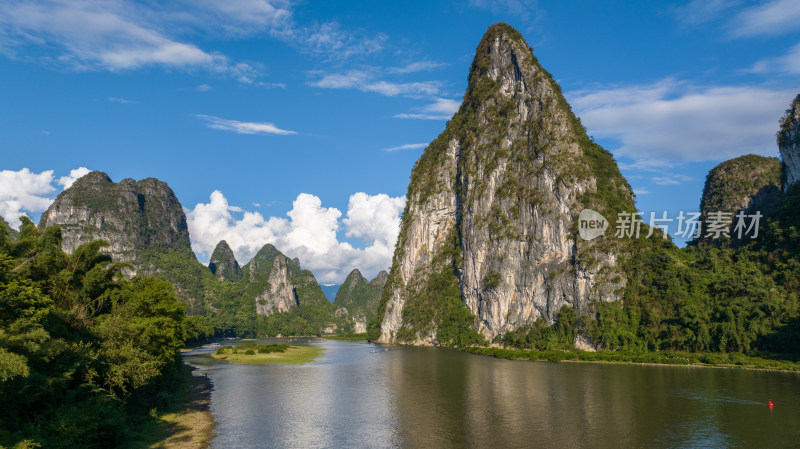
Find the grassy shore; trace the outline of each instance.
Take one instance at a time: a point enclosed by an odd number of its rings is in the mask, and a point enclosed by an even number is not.
[[[518,360],[550,361],[639,364],[678,365],[686,366],[785,371],[800,371],[800,362],[788,360],[778,360],[747,356],[739,353],[724,354],[720,353],[693,353],[674,351],[667,351],[643,353],[636,353],[609,351],[586,352],[582,351],[536,350],[522,350],[491,347],[469,347],[462,350],[470,353],[493,356],[498,358]]]
[[[358,334],[350,334],[328,335],[322,337],[322,338],[331,340],[350,341],[367,341],[367,333],[360,333]]]
[[[311,362],[320,356],[325,350],[324,348],[305,346],[267,345],[259,345],[253,344],[248,345],[224,346],[218,349],[216,353],[210,354],[213,358],[222,360],[233,363],[254,364],[273,363],[296,364],[301,364]]]
[[[214,434],[215,422],[209,408],[211,391],[213,386],[209,378],[187,365],[183,365],[184,382],[179,391],[174,396],[170,404],[165,410],[152,412],[152,420],[142,429],[138,438],[131,442],[130,447],[137,448],[162,449],[204,449],[209,447]]]

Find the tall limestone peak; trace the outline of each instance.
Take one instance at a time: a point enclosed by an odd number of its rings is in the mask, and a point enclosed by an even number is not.
[[[784,192],[794,184],[800,180],[800,95],[797,95],[790,106],[786,111],[780,122],[780,129],[777,135],[777,142],[783,162],[785,166],[784,173]]]
[[[375,317],[387,276],[386,272],[382,271],[369,282],[358,269],[353,269],[337,292],[334,303],[338,311],[346,310],[353,325],[353,332],[362,333],[366,332],[367,322]]]
[[[710,214],[721,212],[731,214],[733,221],[731,228],[732,239],[725,238],[719,239],[706,238],[704,229],[698,241],[717,245],[740,244],[740,239],[734,237],[733,229],[736,225],[736,215],[741,211],[748,215],[759,213],[765,217],[771,214],[784,198],[781,189],[782,164],[777,158],[754,155],[745,155],[721,163],[712,169],[707,176],[700,204],[701,221],[708,224],[711,220]]]
[[[231,248],[225,240],[221,240],[214,249],[209,262],[209,268],[214,275],[219,279],[226,280],[236,280],[240,275],[240,267]]]
[[[382,289],[388,278],[388,272],[384,270],[382,270],[370,281],[370,284],[373,284],[380,285]]]
[[[292,276],[289,269],[290,265],[290,261],[284,255],[280,254],[274,258],[271,268],[268,280],[262,293],[255,297],[257,314],[268,316],[276,312],[287,312],[299,304],[295,286],[292,281]]]
[[[272,244],[265,244],[248,263],[241,268],[243,282],[248,284],[245,290],[245,294],[256,298],[256,303],[262,305],[258,310],[258,314],[272,314],[275,310],[286,311],[293,304],[301,306],[309,306],[313,305],[332,310],[332,306],[323,293],[313,273],[301,267],[298,259],[290,259]]]
[[[587,313],[593,301],[616,301],[627,280],[618,267],[625,256],[624,243],[610,236],[589,241],[578,239],[577,216],[588,207],[613,220],[620,211],[635,211],[632,189],[621,175],[611,154],[593,142],[564,99],[556,82],[541,66],[520,34],[505,23],[491,26],[479,44],[469,74],[469,83],[461,106],[440,135],[426,149],[413,169],[395,255],[375,324],[371,325],[370,337],[382,341],[421,344],[465,344],[496,336],[543,318],[551,323],[562,306],[571,305],[579,313]]]
[[[63,239],[62,246],[65,252],[70,253],[81,244],[98,239],[110,242],[109,252],[115,262],[129,262],[138,268],[142,266],[142,253],[148,249],[190,249],[190,243],[186,218],[180,203],[171,188],[165,183],[151,177],[137,182],[127,178],[115,184],[106,173],[93,171],[75,181],[72,186],[61,193],[42,216],[40,226],[60,225]]]

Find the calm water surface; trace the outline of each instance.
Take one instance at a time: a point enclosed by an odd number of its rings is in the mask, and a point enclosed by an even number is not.
[[[420,348],[315,339],[294,339],[291,344],[322,346],[328,350],[317,361],[303,365],[237,365],[210,359],[205,349],[186,354],[184,359],[208,373],[215,383],[210,407],[218,424],[213,448],[275,448],[521,447],[800,447],[800,374],[717,369],[509,361],[438,348]],[[770,399],[775,405],[771,412],[766,403]]]

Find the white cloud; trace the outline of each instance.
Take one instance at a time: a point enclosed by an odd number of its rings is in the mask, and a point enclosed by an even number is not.
[[[671,185],[678,185],[693,179],[691,176],[680,174],[667,174],[666,176],[654,177],[650,178],[652,182],[658,185],[664,186]]]
[[[207,92],[213,89],[213,87],[207,84],[201,84],[196,87],[196,89],[197,91],[202,92]]]
[[[241,134],[266,134],[289,135],[295,134],[297,132],[280,129],[271,123],[265,122],[244,122],[233,120],[223,119],[218,117],[205,115],[197,115],[197,117],[207,121],[207,126],[214,129],[232,131]]]
[[[779,57],[763,59],[759,61],[752,67],[751,71],[757,73],[764,73],[775,72],[795,75],[800,74],[800,42],[789,49],[787,53]]]
[[[433,70],[444,66],[446,64],[424,60],[422,61],[417,61],[407,64],[403,66],[394,67],[387,69],[387,72],[392,73],[401,74],[414,73],[416,72]]]
[[[341,283],[349,272],[356,267],[369,276],[389,267],[399,228],[399,216],[405,206],[405,197],[393,198],[383,194],[373,196],[362,193],[351,195],[346,219],[341,219],[342,214],[338,209],[323,207],[320,199],[313,195],[303,193],[298,196],[286,217],[264,218],[259,212],[251,212],[231,207],[221,192],[214,191],[208,203],[197,204],[194,209],[187,212],[187,216],[193,248],[201,260],[208,258],[218,242],[223,239],[228,242],[240,262],[245,263],[251,259],[264,244],[271,243],[289,257],[298,257],[302,265],[314,272],[320,282]],[[356,248],[349,243],[338,241],[337,233],[343,225],[347,236],[364,240],[366,247]],[[236,209],[241,211],[234,216]]]
[[[5,170],[0,171],[0,215],[16,230],[22,222],[18,218],[23,215],[33,219],[46,210],[54,200],[54,194],[58,191],[69,188],[78,179],[91,171],[85,167],[80,167],[70,171],[69,175],[61,177],[55,180],[53,170],[46,170],[39,173],[35,173],[26,168],[17,171]],[[54,180],[61,188],[54,187]]]
[[[675,15],[679,21],[687,25],[696,25],[712,21],[719,18],[724,13],[740,3],[738,0],[692,0],[688,3],[674,9]]]
[[[590,133],[596,137],[616,139],[621,145],[614,151],[617,156],[626,156],[636,161],[694,161],[723,160],[750,153],[774,155],[776,151],[774,139],[778,120],[796,93],[789,90],[779,90],[757,87],[695,87],[670,79],[644,86],[632,86],[570,93],[571,103]]]
[[[381,151],[392,152],[404,150],[413,149],[425,148],[428,144],[426,143],[416,143],[414,144],[406,144],[384,149]]]
[[[421,112],[406,113],[402,113],[394,115],[395,118],[408,119],[437,120],[449,120],[459,108],[461,103],[457,100],[442,98],[433,98],[435,102],[418,109]]]
[[[65,189],[71,187],[74,182],[78,179],[91,172],[91,170],[85,167],[79,167],[79,168],[71,170],[68,176],[64,176],[59,178],[57,182],[60,185]]]
[[[330,60],[340,59],[338,60],[348,59],[354,56],[364,56],[376,53],[382,50],[385,42],[388,38],[385,34],[378,34],[372,37],[359,36],[343,30],[337,22],[327,22],[307,27],[295,27],[288,29],[274,32],[273,35],[281,38],[288,43],[299,47],[302,51],[324,57]]]
[[[634,190],[633,188],[633,193],[638,196],[650,194],[651,192],[643,188],[635,188]]]
[[[80,70],[97,70],[120,71],[152,66],[190,70],[199,69],[236,79],[245,84],[253,84],[263,71],[259,64],[232,61],[223,54],[207,51],[190,42],[187,37],[220,34],[227,38],[241,38],[261,34],[276,38],[305,52],[315,54],[332,60],[372,54],[381,50],[388,37],[383,34],[369,36],[344,30],[337,22],[316,23],[310,26],[299,26],[293,19],[293,2],[286,0],[241,0],[237,1],[187,0],[172,2],[136,2],[128,0],[28,0],[24,1],[0,0],[0,52],[13,57],[18,53],[25,55],[27,46],[38,47],[38,62]]]
[[[47,197],[56,190],[52,185],[53,179],[53,170],[47,170],[40,173],[35,173],[26,168],[16,171],[4,170],[0,171],[0,214],[13,228],[18,229],[21,223],[20,216],[41,213],[53,202],[53,198]]]
[[[773,0],[744,10],[734,17],[729,26],[731,34],[735,36],[742,37],[765,35],[779,35],[800,29],[800,3],[796,0]]]
[[[347,229],[346,236],[362,239],[367,242],[378,243],[393,249],[400,229],[400,216],[405,206],[405,197],[391,197],[385,193],[372,196],[362,192],[358,192],[350,197],[347,215],[343,222]]]
[[[225,57],[207,53],[193,45],[170,39],[150,24],[142,20],[141,13],[135,5],[121,2],[88,1],[77,2],[49,1],[8,2],[4,6],[4,14],[0,15],[0,27],[5,33],[17,37],[17,43],[30,43],[46,47],[59,53],[52,60],[59,63],[66,63],[81,69],[104,69],[113,71],[138,68],[149,65],[161,65],[173,67],[213,67],[219,70],[228,65]]]
[[[376,80],[374,74],[358,70],[352,70],[346,73],[330,74],[326,74],[316,81],[310,82],[309,85],[320,88],[337,89],[356,89],[361,91],[377,93],[386,96],[400,96],[417,97],[434,95],[438,93],[441,85],[438,81],[409,82],[401,83],[380,80]]]

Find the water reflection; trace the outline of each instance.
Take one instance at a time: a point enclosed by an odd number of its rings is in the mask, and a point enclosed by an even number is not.
[[[370,344],[315,340],[304,340],[300,343],[325,346],[328,352],[316,362],[298,366],[276,365],[240,365],[220,363],[203,356],[187,355],[189,362],[203,366],[215,379],[212,408],[219,425],[213,447],[344,447],[751,447],[790,447],[800,440],[800,377],[795,374],[695,368],[506,361],[444,349],[395,347],[370,353]],[[766,404],[769,399],[777,404],[772,414]]]

